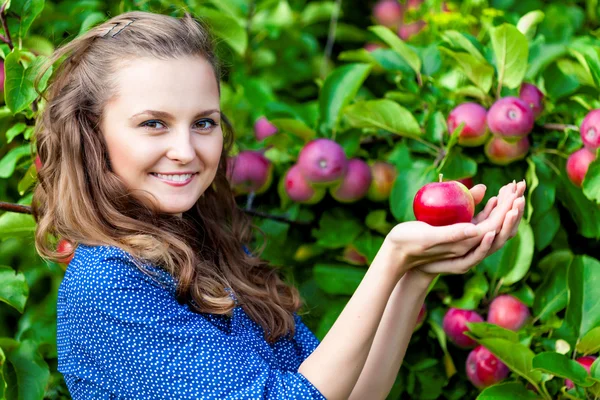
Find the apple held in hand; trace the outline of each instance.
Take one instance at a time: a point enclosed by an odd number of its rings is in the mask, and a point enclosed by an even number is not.
[[[444,226],[459,223],[471,222],[474,215],[475,206],[473,197],[467,187],[462,183],[455,181],[443,182],[441,173],[439,177],[439,182],[429,183],[422,187],[417,193],[413,202],[413,209],[416,219],[434,226]]]

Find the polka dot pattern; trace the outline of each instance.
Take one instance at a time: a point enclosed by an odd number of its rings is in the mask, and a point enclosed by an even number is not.
[[[261,327],[249,318],[240,305],[234,308],[232,316],[194,313],[187,304],[180,304],[175,297],[176,282],[169,273],[147,264],[150,276],[139,270],[128,253],[117,247],[79,245],[67,270],[58,292],[57,322],[58,369],[63,375],[73,399],[326,399],[298,370],[300,364],[312,353],[320,342],[295,313],[296,333],[293,338],[284,337],[272,345],[264,340]]]

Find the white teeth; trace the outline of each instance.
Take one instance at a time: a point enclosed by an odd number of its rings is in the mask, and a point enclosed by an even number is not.
[[[193,174],[173,175],[153,174],[154,175],[162,179],[177,182],[183,182],[189,179],[192,175]]]

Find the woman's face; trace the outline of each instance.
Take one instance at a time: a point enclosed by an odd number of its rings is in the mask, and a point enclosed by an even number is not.
[[[130,189],[148,191],[158,199],[160,210],[164,212],[179,215],[192,207],[214,179],[221,155],[223,140],[220,117],[220,106],[217,82],[213,69],[207,61],[199,57],[162,60],[142,58],[132,60],[119,69],[116,76],[117,93],[105,106],[101,129],[107,144],[112,169]]]

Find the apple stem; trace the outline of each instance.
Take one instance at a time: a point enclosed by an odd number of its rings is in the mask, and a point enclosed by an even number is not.
[[[443,180],[443,174],[439,174],[439,182],[442,182]]]

